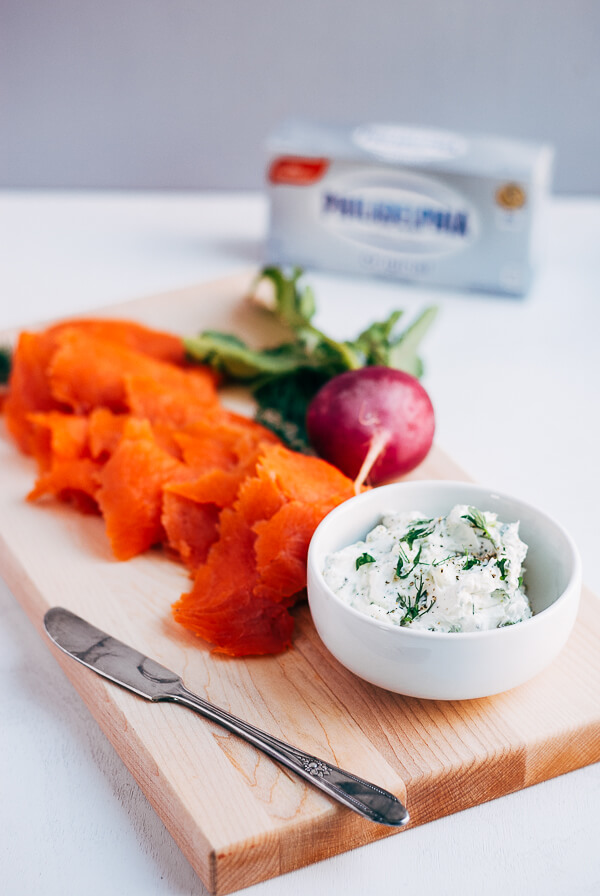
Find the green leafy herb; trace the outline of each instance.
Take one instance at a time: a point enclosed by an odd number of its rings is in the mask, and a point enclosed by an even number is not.
[[[396,573],[395,573],[397,577],[402,577],[402,570],[405,564],[409,563],[409,560],[401,545],[399,545],[398,548],[399,552],[399,556],[396,568]]]
[[[371,555],[365,552],[359,556],[356,560],[356,571],[362,566],[370,563],[375,562],[375,558]]]
[[[400,626],[405,626],[411,623],[415,619],[421,617],[431,610],[436,601],[434,596],[429,603],[427,603],[428,593],[424,586],[423,577],[421,574],[418,587],[413,601],[408,597],[404,597],[399,593],[396,600],[399,606],[405,611],[403,616],[400,621]]]
[[[450,560],[453,560],[459,554],[455,553],[451,554],[444,558],[440,560],[436,561],[432,563],[432,566],[437,567],[442,565]]]
[[[432,306],[426,309],[404,333],[389,345],[387,356],[387,366],[402,370],[420,378],[424,371],[423,364],[417,353],[418,346],[437,314],[437,308]]]
[[[408,559],[400,546],[400,556],[396,570],[396,576],[401,579],[405,579],[409,577],[419,563],[423,545],[420,545],[411,567],[406,572],[402,572],[403,560],[403,553],[404,555],[404,561],[408,562]]]
[[[301,369],[297,371],[267,380],[255,388],[254,395],[258,405],[256,420],[273,431],[291,448],[306,453],[311,453],[305,423],[307,406],[314,395],[327,380],[327,377],[318,371]]]
[[[306,286],[300,291],[298,287],[298,281],[302,275],[302,269],[294,267],[290,277],[286,277],[282,270],[274,266],[266,266],[257,279],[257,283],[264,279],[270,280],[275,289],[275,299],[279,317],[293,329],[310,323],[316,311],[316,304],[313,291],[310,286]]]
[[[259,350],[251,349],[248,345],[235,335],[212,330],[207,330],[197,336],[185,341],[186,351],[193,357],[212,367],[232,380],[245,382],[257,379],[284,375],[297,371],[305,357],[299,346],[292,343],[284,343],[276,347]]]
[[[4,346],[0,346],[0,385],[8,384],[12,363],[12,353],[9,347]]]
[[[398,333],[395,328],[403,312],[395,311],[385,320],[371,324],[354,341],[340,341],[333,339],[313,324],[316,307],[314,294],[310,286],[300,284],[302,269],[294,268],[289,276],[277,267],[265,267],[256,281],[256,287],[265,282],[270,283],[274,294],[274,304],[270,312],[288,333],[288,338],[280,344],[269,348],[253,348],[237,336],[209,329],[183,341],[190,359],[211,366],[230,381],[245,383],[252,392],[258,404],[257,419],[275,431],[287,444],[299,450],[309,450],[304,421],[308,405],[321,386],[332,377],[345,371],[371,365],[386,365],[420,376],[424,367],[416,354],[419,344],[435,317],[436,309],[429,307],[403,332]]]
[[[501,578],[500,576],[501,581],[506,580],[507,578],[506,564],[508,563],[508,558],[504,557],[496,560],[497,565],[501,572]]]
[[[402,370],[420,378],[423,373],[423,363],[417,355],[418,346],[436,315],[438,310],[434,307],[430,307],[423,312],[416,321],[400,335],[394,337],[395,326],[404,313],[399,310],[394,311],[386,320],[374,323],[361,333],[351,345],[363,355],[364,361],[361,366],[374,365],[382,365]]]
[[[518,588],[523,588],[524,580],[522,574],[518,579]]]
[[[475,557],[471,557],[467,554],[467,558],[462,568],[464,570],[468,570],[472,568],[480,563],[479,559]]]
[[[473,527],[480,530],[486,538],[495,543],[493,535],[489,532],[485,518],[481,512],[476,507],[469,506],[468,513],[462,516],[461,519],[464,519],[471,523]]]
[[[427,537],[433,532],[435,525],[434,520],[430,519],[418,520],[411,523],[408,528],[406,533],[401,540],[406,541],[406,542],[412,551],[414,541]]]

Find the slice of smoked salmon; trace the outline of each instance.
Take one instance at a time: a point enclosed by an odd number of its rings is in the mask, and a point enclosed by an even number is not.
[[[88,444],[89,422],[87,417],[64,413],[59,411],[36,412],[28,415],[28,420],[32,426],[31,448],[40,469],[45,470],[49,469],[54,458],[60,458],[66,460],[89,456]]]
[[[184,497],[198,504],[211,503],[220,508],[233,504],[240,486],[248,474],[244,471],[214,469],[190,481],[168,484],[166,490]]]
[[[280,652],[289,646],[294,621],[286,609],[290,598],[306,585],[306,554],[312,533],[329,508],[353,494],[353,483],[324,461],[299,455],[278,445],[265,445],[254,474],[244,481],[233,506],[222,511],[219,520],[219,538],[210,549],[206,562],[198,568],[192,590],[182,596],[174,608],[175,619],[198,635],[214,644],[217,651],[238,655]],[[296,478],[293,484],[283,483],[281,478],[283,469]],[[288,497],[290,492],[296,495],[309,495],[308,500]],[[318,493],[321,500],[315,503],[309,499]],[[329,493],[317,489],[327,483]]]
[[[164,532],[161,522],[163,487],[167,482],[187,474],[185,466],[162,449],[157,442],[149,422],[131,418],[127,422],[121,441],[100,472],[100,488],[97,496],[100,507],[105,519],[107,533],[114,555],[120,560],[127,560],[163,540]]]
[[[89,426],[88,432],[90,453],[93,458],[105,461],[114,453],[122,438],[130,415],[114,413],[107,408],[100,407],[93,410],[88,416]]]
[[[84,512],[98,512],[96,497],[100,465],[89,456],[88,433],[88,418],[55,411],[30,414],[29,419],[32,425],[32,446],[40,471],[34,487],[27,497],[31,502],[50,494],[59,500],[71,503]]]
[[[252,532],[252,544],[255,539],[254,527],[257,522],[271,518],[286,502],[285,498],[277,484],[264,469],[264,453],[257,465],[255,474],[247,478],[240,488],[234,507],[241,525],[249,528]]]
[[[66,328],[56,335],[57,346],[52,356],[48,369],[51,393],[55,400],[65,404],[77,413],[88,413],[94,408],[102,406],[119,413],[130,410],[127,403],[126,378],[133,375],[154,379],[167,389],[186,392],[197,401],[214,403],[216,394],[213,374],[201,367],[189,372],[169,363],[157,360],[127,347],[89,334],[75,328]]]
[[[8,393],[4,402],[3,411],[8,429],[23,452],[29,454],[34,453],[36,446],[35,428],[28,416],[33,412],[63,409],[68,410],[52,396],[46,372],[55,347],[54,337],[45,333],[34,333],[24,332],[20,335],[13,354]]]
[[[196,464],[189,464],[189,455],[184,455],[190,467],[191,472],[197,473],[199,466],[205,469],[198,475],[191,476],[187,481],[169,485],[168,489],[173,492],[186,497],[199,503],[208,502],[213,503],[220,507],[225,507],[234,503],[241,485],[255,473],[257,464],[261,459],[268,444],[259,443],[245,446],[246,450],[240,452],[233,462],[228,459],[227,465],[223,463],[219,465],[209,466],[208,458],[203,458],[202,465],[199,458],[195,456]]]
[[[168,546],[177,553],[190,572],[194,573],[200,564],[205,562],[210,548],[218,536],[218,525],[221,508],[210,502],[198,502],[171,491],[169,485],[164,489],[161,521],[166,534]]]
[[[236,656],[278,653],[290,646],[294,620],[282,605],[254,596],[253,589],[258,580],[253,558],[254,534],[249,525],[240,525],[240,509],[226,508],[221,512],[219,540],[210,548],[207,562],[198,569],[192,591],[183,595],[173,608],[174,618],[188,629],[214,645],[216,651]]]
[[[306,560],[310,541],[317,526],[330,510],[354,495],[354,484],[336,468],[319,458],[305,456],[281,447],[274,447],[266,450],[261,462],[261,469],[272,477],[288,500],[272,517],[255,523],[254,530],[258,536],[255,545],[256,562],[260,580],[254,593],[276,600],[292,596],[306,587]]]
[[[277,484],[288,500],[300,500],[305,503],[318,503],[337,495],[350,497],[353,493],[353,487],[349,479],[335,467],[319,458],[305,455],[286,449],[282,444],[265,449],[262,467]]]
[[[203,376],[199,378],[195,372],[189,370],[180,381],[179,385],[164,383],[154,377],[136,374],[127,374],[124,379],[125,401],[131,413],[136,416],[146,418],[155,423],[163,423],[180,428],[191,422],[202,418],[206,415],[209,408],[218,408],[217,392],[210,388],[204,389],[205,382]]]
[[[206,559],[209,548],[218,536],[218,516],[221,509],[233,504],[241,487],[255,471],[265,443],[258,443],[236,465],[227,469],[216,467],[196,475],[196,467],[190,468],[190,479],[168,484],[164,488],[163,522],[170,546],[179,552],[183,560],[192,572]],[[264,503],[259,512],[265,512]]]
[[[256,523],[254,527],[257,537],[255,544],[255,555],[259,580],[254,589],[255,594],[274,600],[280,600],[298,594],[306,587],[306,563],[309,543],[316,528],[328,511],[321,506],[307,504],[297,501],[293,501],[283,505],[273,517]]]
[[[63,321],[50,327],[46,332],[50,335],[56,335],[67,329],[77,329],[89,335],[124,346],[154,358],[174,364],[182,365],[185,360],[185,350],[183,341],[179,336],[150,328],[133,321],[127,320],[92,318],[80,318]]]
[[[148,328],[133,322],[107,319],[83,319],[62,322],[39,332],[22,332],[13,354],[9,387],[3,406],[3,410],[9,430],[24,453],[32,453],[31,428],[26,416],[31,412],[58,409],[68,409],[52,393],[48,377],[49,365],[57,347],[60,335],[66,331],[78,331],[101,340],[126,347],[150,358],[179,365],[184,364],[185,354],[182,340],[177,336]],[[214,380],[214,374],[202,374]]]
[[[181,448],[185,462],[200,472],[216,468],[227,469],[233,468],[251,452],[254,453],[257,446],[266,443],[279,444],[279,439],[269,430],[259,424],[220,409],[218,412],[210,411],[175,435],[176,439]]]
[[[47,495],[51,495],[61,501],[71,503],[79,510],[86,513],[98,512],[97,496],[99,487],[98,477],[100,469],[100,464],[88,457],[72,459],[55,458],[47,471],[41,473],[37,479],[34,487],[27,497],[28,501],[36,501]]]

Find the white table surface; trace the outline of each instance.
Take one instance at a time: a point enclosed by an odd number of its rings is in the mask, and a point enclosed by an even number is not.
[[[423,381],[437,409],[437,442],[476,479],[528,499],[559,519],[574,535],[582,552],[585,582],[600,595],[596,516],[600,500],[600,199],[554,199],[546,219],[547,245],[536,284],[525,299],[440,291],[312,274],[323,325],[348,336],[369,320],[399,306],[413,312],[435,301],[442,312],[423,349],[428,371]],[[0,580],[0,890],[7,896],[95,894],[203,894],[203,887],[5,585]],[[260,195],[181,194],[0,193],[0,328],[76,313],[122,300],[215,278],[261,263],[267,209]],[[330,896],[451,894],[592,896],[600,893],[600,765],[595,765],[247,889],[252,896],[326,894]]]

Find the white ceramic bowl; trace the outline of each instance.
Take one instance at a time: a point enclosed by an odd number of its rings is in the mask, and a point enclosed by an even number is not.
[[[331,653],[353,673],[380,687],[409,696],[443,700],[469,699],[489,696],[512,688],[534,677],[556,657],[567,640],[576,617],[581,588],[581,564],[576,546],[563,528],[545,514],[521,500],[467,482],[425,481],[393,484],[376,488],[340,505],[323,520],[314,533],[308,553],[308,598],[313,619],[319,635]],[[473,505],[481,510],[496,512],[502,522],[520,521],[520,537],[529,547],[525,563],[525,584],[534,614],[532,618],[511,626],[482,632],[448,633],[411,630],[374,619],[344,603],[326,584],[322,573],[327,555],[363,538],[389,510],[419,511],[430,517],[444,515],[457,503]]]

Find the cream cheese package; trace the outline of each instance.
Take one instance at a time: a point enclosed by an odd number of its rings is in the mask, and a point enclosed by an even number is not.
[[[337,127],[294,121],[282,125],[269,137],[268,189],[271,213],[266,255],[271,263],[390,278],[465,289],[523,294],[530,286],[536,262],[542,206],[550,188],[553,154],[551,146],[493,137],[469,135],[447,131],[383,124]]]

